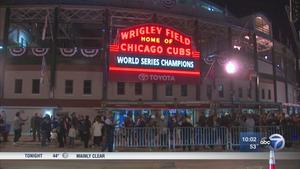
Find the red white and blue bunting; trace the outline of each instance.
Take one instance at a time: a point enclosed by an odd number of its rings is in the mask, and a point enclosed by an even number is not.
[[[87,58],[93,58],[99,54],[100,50],[101,49],[91,48],[83,48],[77,49],[79,48],[74,47],[76,48],[59,48],[60,54],[65,57],[71,57],[75,56],[79,49],[80,51],[81,55]],[[43,56],[47,55],[50,49],[51,48],[8,48],[10,55],[15,56],[20,56],[24,55],[29,49],[31,51],[32,55],[37,56]]]
[[[98,54],[99,50],[100,49],[81,49],[81,54],[86,57],[90,58],[94,57]]]
[[[31,48],[31,50],[34,56],[44,56],[48,53],[49,49],[50,48]]]
[[[205,56],[204,55],[203,60],[206,64],[210,65],[213,64],[216,59],[217,59],[217,55],[211,54],[213,55]]]
[[[59,48],[61,55],[65,57],[70,57],[74,56],[77,52],[77,48]]]
[[[21,56],[26,53],[26,48],[9,48],[9,51],[12,56]]]

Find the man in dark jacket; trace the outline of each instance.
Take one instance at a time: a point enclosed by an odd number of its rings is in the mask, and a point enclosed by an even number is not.
[[[110,111],[111,115],[110,113],[105,121],[105,130],[106,136],[105,145],[103,147],[102,151],[105,151],[108,147],[108,152],[112,152],[113,150],[114,134],[115,125],[113,121],[112,111],[111,113]]]
[[[41,133],[42,137],[41,146],[43,146],[43,147],[47,145],[47,140],[49,140],[51,129],[51,120],[49,115],[46,115],[43,119],[41,123]]]
[[[183,148],[183,150],[184,152],[186,148],[186,144],[187,146],[189,151],[191,151],[191,150],[192,134],[195,133],[191,130],[193,130],[193,126],[191,122],[190,118],[186,117],[183,122],[182,125],[183,129],[182,130]]]
[[[58,129],[58,138],[59,146],[60,148],[64,147],[65,140],[64,140],[66,133],[66,127],[67,125],[65,119],[67,117],[61,117],[59,118]]]
[[[88,148],[88,144],[90,136],[91,121],[89,120],[89,116],[86,116],[83,122],[82,131],[82,135],[83,139],[82,137],[84,143],[84,147],[87,148]]]
[[[3,117],[2,117],[0,113],[0,136],[2,136],[5,131],[5,125]],[[1,142],[1,137],[0,139],[0,144]]]
[[[33,141],[36,141],[36,136],[38,137],[38,141],[40,141],[40,130],[41,126],[40,126],[42,119],[36,112],[35,114],[31,119],[31,126],[33,137]]]

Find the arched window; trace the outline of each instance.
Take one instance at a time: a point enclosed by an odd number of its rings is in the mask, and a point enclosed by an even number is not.
[[[255,19],[255,26],[257,30],[266,34],[270,35],[270,28],[269,24],[266,20],[259,16],[258,15]]]

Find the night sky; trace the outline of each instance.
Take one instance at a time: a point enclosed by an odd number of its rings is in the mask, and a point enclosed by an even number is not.
[[[273,34],[276,39],[278,39],[279,29],[285,38],[286,37],[291,38],[292,34],[291,33],[287,15],[285,9],[285,5],[289,5],[289,0],[209,0],[223,7],[227,6],[228,10],[235,16],[237,17],[241,17],[253,14],[253,13],[260,12],[267,16],[271,21],[272,22],[273,30]],[[298,21],[296,25],[298,30],[300,29],[300,22]]]

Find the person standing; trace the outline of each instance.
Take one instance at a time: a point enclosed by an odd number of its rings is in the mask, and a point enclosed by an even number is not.
[[[6,122],[6,112],[4,110],[0,113],[1,117],[1,118],[3,122],[2,126],[3,124],[3,132],[2,130],[3,141],[6,142],[8,141],[8,137],[10,129],[10,127],[11,125],[7,123]]]
[[[83,123],[83,127],[82,131],[83,133],[83,137],[84,147],[87,148],[88,148],[88,145],[90,137],[90,133],[91,123],[89,119],[89,116],[86,116],[84,121]]]
[[[60,148],[64,147],[64,143],[65,143],[64,139],[66,134],[66,124],[65,124],[66,122],[64,117],[61,117],[60,116],[58,125],[57,130],[58,128],[57,132],[59,133],[57,133],[59,145]]]
[[[80,141],[83,142],[84,141],[83,138],[83,133],[84,123],[84,119],[83,115],[80,115],[78,119],[78,130]]]
[[[94,145],[101,147],[100,146],[100,145],[102,141],[102,129],[104,125],[105,124],[101,123],[100,118],[101,117],[97,116],[95,121],[92,126],[92,131],[93,135]]]
[[[167,146],[167,139],[168,127],[167,129],[168,125],[168,121],[165,117],[164,115],[161,115],[158,125],[159,125],[159,130],[160,146],[164,147]]]
[[[41,127],[40,125],[42,120],[40,116],[36,113],[35,114],[31,119],[31,126],[33,137],[33,141],[36,141],[36,136],[38,137],[38,141],[40,141],[40,127]]]
[[[248,132],[253,132],[255,127],[255,122],[253,118],[252,119],[252,115],[247,115],[247,117],[245,123],[246,128]]]
[[[14,131],[14,137],[13,144],[16,145],[17,145],[17,143],[21,137],[22,130],[22,126],[26,123],[24,122],[28,120],[26,119],[22,119],[20,115],[20,112],[17,112],[14,119],[13,123]]]
[[[182,127],[183,127],[183,131],[182,135],[183,133],[182,139],[183,137],[183,151],[185,151],[187,145],[189,151],[191,151],[192,135],[193,132],[191,132],[193,128],[193,126],[191,122],[191,119],[188,117],[186,117],[183,122]]]
[[[5,130],[5,125],[4,120],[1,114],[0,115],[0,137],[2,136]],[[0,139],[0,144],[1,142],[1,138]]]
[[[76,134],[76,130],[74,124],[72,124],[70,129],[69,130],[68,136],[69,138],[69,145],[72,147],[74,147],[75,143]]]
[[[115,130],[114,125],[115,125],[113,121],[112,112],[111,112],[106,119],[105,122],[106,139],[105,144],[102,149],[102,151],[106,151],[104,150],[108,149],[108,152],[113,152],[113,148],[114,136],[114,128]]]
[[[51,120],[49,115],[44,115],[46,116],[42,119],[41,123],[40,127],[41,125],[40,131],[41,129],[41,134],[42,138],[41,145],[43,147],[47,145],[47,141],[49,138],[49,137],[51,130]]]
[[[77,117],[75,112],[74,111],[71,115],[70,124],[69,129],[71,126],[72,124],[76,130],[78,129],[79,125],[79,121]]]

